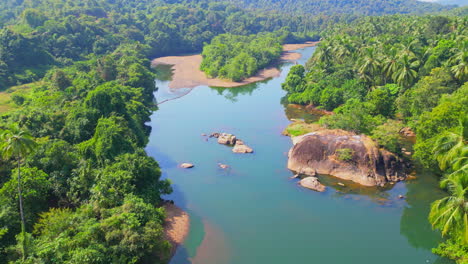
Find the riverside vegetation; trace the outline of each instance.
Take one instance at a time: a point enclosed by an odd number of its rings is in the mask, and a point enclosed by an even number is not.
[[[161,196],[171,192],[170,181],[160,179],[161,174],[157,162],[148,156],[143,149],[148,141],[149,127],[145,125],[154,107],[154,78],[148,58],[186,52],[200,51],[204,43],[223,33],[246,36],[263,32],[281,32],[282,41],[288,42],[317,37],[318,32],[338,21],[350,21],[356,18],[353,14],[340,14],[315,16],[306,14],[294,16],[280,11],[270,13],[260,10],[246,10],[228,3],[212,1],[160,1],[50,0],[28,1],[4,0],[0,5],[0,88],[6,89],[16,85],[27,84],[11,88],[9,107],[0,117],[1,145],[0,176],[0,263],[148,263],[166,263],[169,257],[170,245],[163,237],[164,213]],[[453,96],[443,98],[448,105],[460,97]],[[232,37],[242,41],[252,40],[256,37]],[[257,67],[272,59],[268,55]],[[444,10],[440,5],[430,5],[433,9]],[[403,8],[391,12],[406,12]],[[273,35],[259,34],[266,37]]]
[[[266,67],[279,58],[282,52],[282,38],[270,33],[262,34],[248,36],[241,36],[228,34],[215,37],[210,44],[205,46],[202,53],[203,59],[200,68],[203,71],[210,77],[215,77],[226,78],[235,81],[240,81],[248,77],[255,75],[257,71]]]
[[[401,128],[408,126],[415,130],[417,136],[414,159],[426,167],[441,174],[441,187],[448,191],[448,196],[433,203],[429,219],[435,229],[439,229],[447,239],[434,252],[454,259],[461,263],[468,263],[468,210],[466,206],[468,197],[468,147],[467,143],[468,135],[468,45],[467,16],[446,15],[439,16],[395,16],[362,18],[349,25],[338,24],[324,34],[324,38],[305,68],[300,65],[293,66],[283,86],[288,93],[287,100],[292,103],[309,104],[328,110],[333,110],[334,114],[323,117],[319,122],[322,126],[347,130],[370,135],[383,147],[396,153],[401,153],[402,139],[399,134]]]

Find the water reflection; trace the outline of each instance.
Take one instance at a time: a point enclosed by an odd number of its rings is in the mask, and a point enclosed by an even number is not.
[[[237,97],[240,95],[252,95],[253,91],[257,89],[261,83],[265,83],[269,81],[267,80],[264,81],[250,84],[242,86],[232,88],[216,87],[209,87],[213,90],[216,91],[218,95],[224,96],[227,99],[232,102],[237,102]]]
[[[172,79],[173,72],[172,65],[171,65],[160,64],[153,67],[154,70],[156,75],[156,80],[161,81],[171,81]]]
[[[307,106],[295,104],[286,104],[284,105],[285,109],[285,113],[287,118],[292,121],[297,120],[301,120],[307,123],[313,123],[319,121],[319,120],[324,114],[324,112],[320,110],[314,108],[310,106]]]
[[[400,231],[408,240],[411,245],[416,248],[431,249],[441,241],[440,235],[435,231],[432,230],[427,218],[430,210],[430,204],[435,200],[444,196],[444,192],[438,188],[438,180],[436,176],[426,171],[420,171],[418,179],[407,182],[406,186],[407,190],[406,197],[407,205],[404,209],[402,214],[400,226]],[[436,262],[440,264],[445,262]]]

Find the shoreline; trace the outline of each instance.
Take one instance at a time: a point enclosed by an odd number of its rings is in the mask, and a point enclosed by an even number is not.
[[[188,213],[182,210],[182,209],[171,203],[167,203],[163,206],[166,212],[166,217],[164,227],[164,236],[169,242],[172,246],[170,253],[170,258],[172,258],[177,250],[178,246],[182,245],[189,233],[190,225],[190,219]]]
[[[152,61],[152,66],[163,65],[172,65],[173,73],[172,79],[169,84],[169,89],[188,88],[192,88],[203,85],[209,86],[229,88],[241,86],[265,80],[279,76],[281,72],[277,66],[277,65],[260,70],[256,75],[248,78],[240,82],[236,82],[214,78],[210,78],[206,77],[205,73],[199,70],[202,59],[201,53],[196,55],[184,56],[169,56],[157,58]],[[315,46],[318,42],[308,42],[301,44],[283,44],[283,52],[280,58],[280,61],[296,61],[301,58],[300,54],[293,51],[303,48]]]

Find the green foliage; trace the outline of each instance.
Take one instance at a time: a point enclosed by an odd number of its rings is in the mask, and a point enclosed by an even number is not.
[[[161,195],[172,192],[169,182],[160,180],[159,165],[141,149],[147,144],[148,129],[145,124],[151,114],[154,86],[153,77],[140,45],[123,45],[107,55],[76,63],[69,67],[51,70],[39,85],[35,86],[20,108],[5,114],[0,122],[0,127],[9,127],[14,122],[26,128],[36,137],[40,137],[38,148],[27,157],[22,153],[20,161],[26,165],[22,168],[26,227],[30,228],[37,223],[51,224],[52,232],[58,231],[52,237],[41,231],[35,232],[32,236],[20,231],[20,220],[17,208],[14,181],[17,171],[4,170],[17,166],[17,159],[1,159],[2,168],[12,180],[0,179],[0,227],[9,229],[0,240],[0,262],[20,260],[23,255],[28,257],[23,263],[71,262],[76,263],[132,263],[143,262],[149,259],[157,263],[166,261],[169,245],[162,236],[162,224]],[[18,157],[19,151],[8,147],[8,156]],[[2,139],[10,138],[15,135],[13,127]],[[73,233],[74,224],[80,225],[80,231]],[[38,220],[38,214],[44,215],[46,221]],[[69,223],[60,223],[64,219],[70,219]],[[133,205],[135,210],[127,213]],[[69,231],[63,232],[62,227]]]
[[[371,107],[371,111],[373,115],[381,115],[385,117],[393,117],[395,112],[395,104],[394,104],[396,97],[387,86],[383,86],[378,88],[371,91],[367,94],[367,101]]]
[[[153,57],[185,53],[201,52],[204,44],[211,41],[215,36],[227,33],[246,36],[263,32],[277,31],[282,41],[294,42],[318,39],[315,33],[327,25],[326,21],[349,20],[349,16],[318,17],[311,15],[292,16],[284,13],[273,13],[259,10],[253,11],[237,8],[232,4],[209,1],[197,1],[178,3],[180,1],[110,1],[102,0],[77,2],[73,0],[64,0],[60,1],[50,0],[25,1],[5,0],[0,3],[0,27],[5,23],[12,25],[0,31],[0,89],[16,84],[35,81],[43,77],[46,71],[55,65],[60,67],[73,64],[73,61],[86,59],[94,55],[107,55],[123,44],[139,44],[143,49],[136,52],[146,57]],[[116,67],[120,66],[111,58],[101,58],[98,71],[101,78],[108,82],[116,77]],[[255,63],[243,64],[244,56],[240,56],[232,67],[243,66],[244,73],[255,71]],[[132,72],[137,65],[124,65]],[[242,75],[232,73],[232,79]],[[134,82],[130,73],[127,81]],[[125,85],[138,86],[127,82]],[[143,78],[146,82],[151,79]]]
[[[399,132],[401,131],[402,124],[397,121],[389,119],[386,123],[376,127],[372,132],[371,137],[382,147],[394,153],[400,153],[402,145],[402,139]]]
[[[432,150],[437,137],[446,131],[450,131],[458,126],[460,117],[464,116],[468,110],[468,84],[465,84],[452,94],[441,98],[440,103],[429,112],[425,112],[420,116],[420,120],[416,128],[417,132],[417,143],[415,146],[415,152],[414,156],[426,167],[434,167],[435,163],[435,160],[432,154]]]
[[[468,247],[452,239],[450,239],[446,241],[439,244],[438,248],[433,249],[433,253],[440,255],[447,258],[453,259],[457,261],[457,263],[463,264],[468,263]]]
[[[352,149],[348,148],[340,148],[342,149],[337,149],[336,152],[337,158],[342,161],[351,161],[353,158],[354,151]]]
[[[427,76],[420,80],[412,89],[408,90],[398,99],[397,104],[399,112],[402,113],[403,117],[410,118],[418,117],[423,113],[429,111],[437,106],[442,95],[451,93],[457,89],[457,86],[448,68],[434,68],[429,76]]]
[[[280,57],[282,50],[280,38],[271,33],[263,34],[248,36],[243,36],[227,34],[217,36],[212,40],[210,44],[205,46],[202,53],[203,59],[200,68],[203,71],[210,77],[217,77],[229,79],[233,81],[240,81],[255,74],[260,69],[264,68]]]
[[[356,133],[370,133],[374,128],[383,123],[383,118],[380,116],[373,117],[371,114],[371,106],[367,103],[362,103],[355,99],[350,99],[343,105],[339,107],[334,110],[334,115],[325,116],[320,119],[320,124],[332,129],[342,129],[352,131]]]
[[[163,210],[156,209],[151,205],[143,202],[140,198],[128,195],[122,205],[111,209],[102,210],[98,213],[93,211],[91,207],[84,206],[74,211],[67,209],[53,209],[41,215],[41,220],[35,225],[35,232],[38,236],[36,243],[37,247],[33,254],[35,258],[48,262],[83,263],[137,263],[152,260],[152,263],[163,263],[167,259],[170,246],[168,242],[164,241],[162,225],[164,214]],[[162,259],[153,256],[154,252],[159,252]]]
[[[466,140],[462,136],[465,132],[454,133],[460,130],[459,120],[466,117],[468,104],[468,57],[467,20],[465,16],[401,16],[369,17],[358,19],[350,24],[336,25],[323,34],[324,38],[307,64],[307,72],[299,74],[294,71],[287,77],[283,87],[288,93],[287,98],[290,103],[311,104],[333,111],[334,115],[322,117],[319,123],[329,128],[337,128],[370,135],[382,147],[397,153],[401,151],[400,127],[409,126],[416,130],[417,140],[414,146],[414,159],[426,167],[437,171],[437,166],[446,175],[441,185],[449,191],[449,196],[433,203],[429,218],[434,228],[439,229],[450,240],[434,251],[440,254],[458,260],[462,263],[466,261],[466,244],[468,240],[468,218],[466,212],[466,177],[468,173]],[[403,120],[404,124],[392,118]]]

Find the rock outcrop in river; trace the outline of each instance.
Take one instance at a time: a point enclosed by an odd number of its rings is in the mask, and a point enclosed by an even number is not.
[[[232,150],[235,153],[253,153],[253,149],[246,145],[244,143],[242,140],[237,140],[235,145]]]
[[[234,146],[232,150],[235,153],[253,153],[253,149],[245,144],[242,140],[238,139],[235,135],[227,133],[220,133],[216,132],[209,135],[210,139],[212,137],[217,138],[218,143],[230,146]]]
[[[301,174],[311,175],[315,175],[315,173],[331,175],[340,178],[353,181],[366,186],[382,186],[388,182],[397,182],[406,178],[406,165],[401,159],[391,152],[378,148],[377,144],[371,139],[364,135],[356,135],[350,132],[339,130],[326,130],[326,129],[293,138],[294,145],[289,152],[288,168]]]

